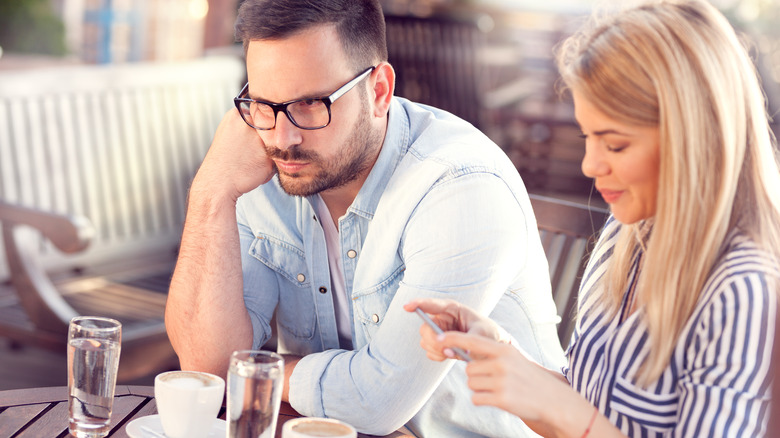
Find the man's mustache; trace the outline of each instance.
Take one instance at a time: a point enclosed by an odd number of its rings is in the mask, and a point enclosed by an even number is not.
[[[310,161],[316,158],[315,154],[310,153],[306,151],[301,150],[297,145],[284,150],[272,146],[266,145],[266,153],[269,158],[284,161]]]

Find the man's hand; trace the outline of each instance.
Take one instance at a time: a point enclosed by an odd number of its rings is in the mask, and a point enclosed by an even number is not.
[[[256,130],[245,123],[236,109],[231,109],[223,116],[208,152],[198,171],[192,186],[192,190],[208,192],[212,196],[224,193],[231,197],[234,201],[240,196],[271,180],[276,171],[273,163],[266,155],[265,146]]]

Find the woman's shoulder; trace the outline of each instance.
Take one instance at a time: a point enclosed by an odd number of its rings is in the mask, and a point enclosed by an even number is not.
[[[728,234],[719,257],[713,268],[710,279],[722,278],[729,278],[755,275],[764,278],[769,276],[780,280],[780,262],[775,256],[764,249],[746,234],[735,228]]]
[[[738,230],[732,230],[727,237],[720,255],[712,270],[704,287],[702,298],[702,304],[706,306],[716,301],[723,302],[729,302],[736,306],[747,305],[752,302],[752,307],[759,311],[765,304],[773,306],[780,294],[780,265],[775,257],[764,249],[748,236]]]

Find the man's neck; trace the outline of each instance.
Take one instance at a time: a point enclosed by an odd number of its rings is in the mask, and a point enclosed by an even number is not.
[[[346,214],[349,207],[356,197],[365,179],[365,177],[359,181],[354,181],[345,186],[320,192],[320,197],[327,207],[330,213],[332,220],[338,229],[338,219]]]
[[[354,180],[342,186],[326,190],[319,193],[321,198],[327,207],[336,226],[338,229],[338,220],[347,213],[348,208],[351,206],[376,163],[381,147],[380,147],[370,166],[366,169]]]
[[[370,166],[366,169],[354,180],[342,186],[320,192],[320,196],[330,212],[333,221],[338,230],[338,219],[345,215],[348,209],[354,201],[367,178],[376,163],[381,152],[388,127],[389,120],[386,116],[381,126],[381,140],[377,145],[373,159]]]

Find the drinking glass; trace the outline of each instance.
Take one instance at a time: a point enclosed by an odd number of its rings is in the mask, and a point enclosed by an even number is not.
[[[106,436],[110,430],[109,426],[119,362],[121,339],[121,325],[118,321],[108,318],[84,316],[73,318],[69,324],[68,339],[69,433],[78,438],[98,438]]]
[[[276,432],[276,426],[281,400],[281,395],[284,378],[284,362],[281,356],[273,352],[256,350],[243,350],[234,352],[231,356],[228,377],[227,404],[228,438],[259,438],[274,437]]]

